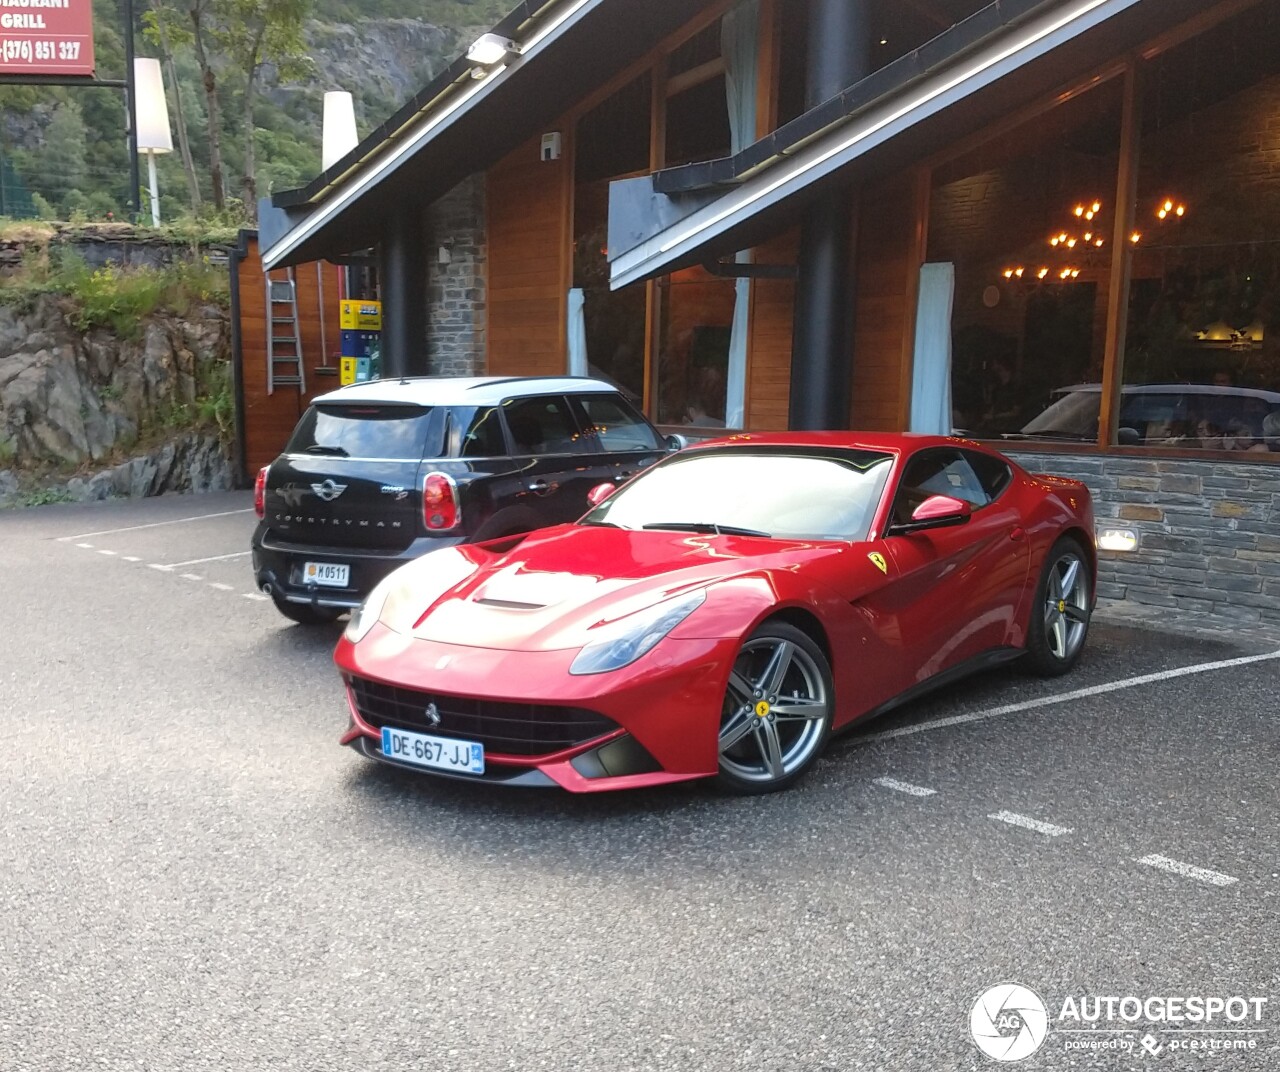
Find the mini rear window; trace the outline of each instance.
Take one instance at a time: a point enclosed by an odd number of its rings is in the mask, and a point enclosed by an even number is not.
[[[432,419],[434,410],[428,407],[381,404],[344,404],[312,407],[302,417],[287,447],[287,453],[372,459],[415,460],[440,454],[441,421]]]

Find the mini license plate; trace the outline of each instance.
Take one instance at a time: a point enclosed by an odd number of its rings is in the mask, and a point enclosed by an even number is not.
[[[303,574],[303,583],[327,587],[344,588],[349,586],[351,565],[342,564],[307,562],[304,567]]]
[[[483,744],[457,739],[443,738],[383,727],[381,739],[382,753],[389,758],[427,768],[481,775],[485,770]]]

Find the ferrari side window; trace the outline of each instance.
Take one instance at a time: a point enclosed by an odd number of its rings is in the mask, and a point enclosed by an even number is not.
[[[1012,471],[1006,462],[988,455],[970,451],[964,453],[964,457],[971,466],[987,495],[989,501],[996,501],[1012,483]]]
[[[915,511],[928,498],[935,495],[945,495],[967,502],[976,510],[988,504],[990,497],[970,464],[959,451],[939,450],[921,454],[908,463],[894,504],[893,519],[895,524],[904,524],[910,521]]]

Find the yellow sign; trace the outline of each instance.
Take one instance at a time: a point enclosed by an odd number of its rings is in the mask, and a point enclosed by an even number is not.
[[[358,359],[354,357],[342,357],[340,360],[340,382],[343,386],[354,384],[357,380],[357,375]]]
[[[342,330],[381,331],[382,323],[382,307],[380,301],[348,300],[340,303],[340,325]]]
[[[868,555],[871,562],[875,564],[879,568],[881,572],[887,575],[887,562],[883,555],[877,552],[873,552]]]

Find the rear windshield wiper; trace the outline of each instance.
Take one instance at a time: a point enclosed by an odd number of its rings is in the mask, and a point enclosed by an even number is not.
[[[341,447],[318,444],[314,444],[305,448],[305,453],[339,457],[350,457],[349,452],[345,449]]]
[[[708,522],[665,522],[645,524],[643,530],[685,531],[719,535],[733,535],[772,538],[772,533],[748,528],[724,525]]]

